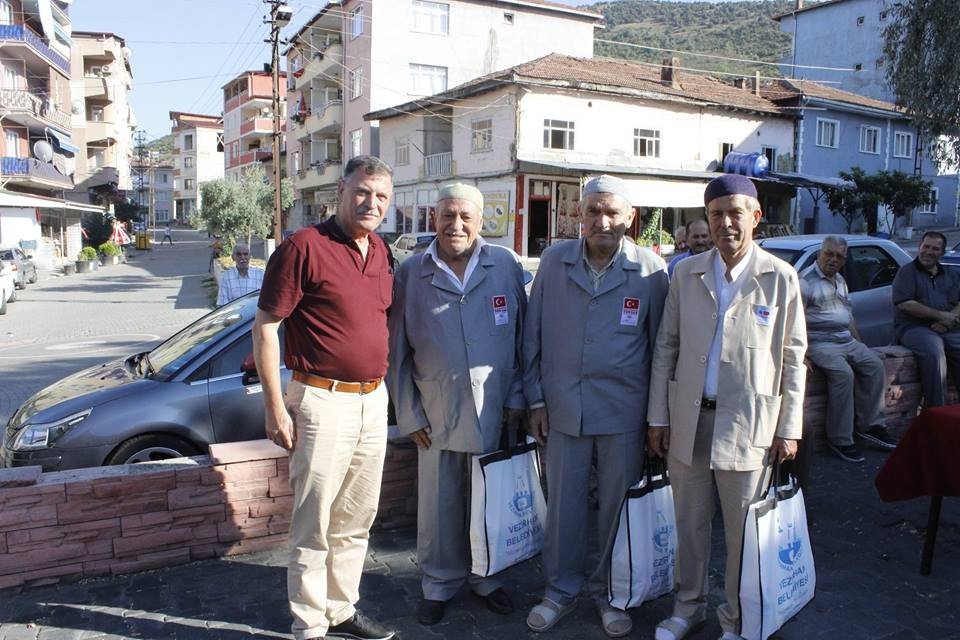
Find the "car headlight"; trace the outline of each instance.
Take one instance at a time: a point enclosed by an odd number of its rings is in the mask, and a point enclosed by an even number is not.
[[[9,449],[13,451],[24,451],[44,449],[49,447],[66,432],[86,419],[93,409],[86,410],[76,413],[54,422],[35,424],[26,424],[13,439]]]

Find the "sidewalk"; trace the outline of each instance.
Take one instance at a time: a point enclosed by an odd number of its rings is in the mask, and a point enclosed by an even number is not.
[[[932,576],[918,575],[927,500],[888,504],[880,502],[871,481],[887,455],[868,448],[866,464],[851,465],[825,453],[815,455],[808,509],[817,570],[817,598],[774,637],[783,640],[831,639],[960,640],[960,498],[945,499]],[[0,594],[0,640],[120,639],[130,638],[236,640],[243,638],[288,638],[290,620],[285,597],[285,553],[280,549],[137,574]],[[405,640],[427,639],[474,640],[599,640],[605,638],[592,607],[583,599],[578,610],[542,637],[528,631],[524,622],[527,611],[541,597],[542,577],[538,558],[505,572],[504,578],[518,608],[512,616],[496,617],[464,590],[452,603],[443,623],[427,629],[416,623],[415,611],[420,594],[415,558],[415,531],[407,530],[375,534],[361,589],[361,610],[399,630]],[[721,634],[712,612],[722,593],[716,579],[722,567],[722,537],[715,527],[711,568],[710,618],[705,628],[689,637],[693,640],[713,640]],[[652,639],[655,624],[670,613],[670,598],[662,598],[633,611],[634,639]]]

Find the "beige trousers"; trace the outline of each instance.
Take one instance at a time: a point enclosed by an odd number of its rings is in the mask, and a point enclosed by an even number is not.
[[[737,632],[739,625],[739,579],[743,531],[746,515],[750,504],[760,498],[769,477],[770,467],[749,471],[714,470],[709,467],[713,430],[714,410],[701,410],[694,447],[692,465],[686,465],[668,454],[668,466],[674,498],[677,525],[678,545],[675,570],[675,584],[676,590],[673,615],[692,620],[705,619],[711,544],[711,523],[715,510],[714,490],[719,494],[726,542],[725,590],[726,602],[718,607],[717,612],[721,628],[726,632]]]
[[[290,380],[284,401],[294,421],[297,437],[290,459],[290,481],[294,494],[293,514],[289,532],[288,596],[293,617],[292,631],[296,640],[324,636],[328,628],[352,618],[359,595],[359,584],[367,550],[369,531],[377,511],[387,438],[387,393],[384,384],[368,395],[340,393],[315,388]]]

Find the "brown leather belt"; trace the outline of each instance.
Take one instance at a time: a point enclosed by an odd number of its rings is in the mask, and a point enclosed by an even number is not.
[[[372,392],[378,388],[383,380],[382,378],[361,382],[345,382],[331,379],[299,371],[293,371],[292,378],[306,385],[331,391],[344,393],[359,394],[367,394]]]

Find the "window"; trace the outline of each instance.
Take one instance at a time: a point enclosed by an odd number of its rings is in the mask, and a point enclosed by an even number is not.
[[[817,136],[816,145],[821,147],[838,148],[839,121],[826,119],[817,118]]]
[[[871,126],[862,126],[860,129],[860,136],[859,149],[861,153],[879,154],[880,128]]]
[[[543,145],[546,149],[559,149],[574,150],[574,122],[570,121],[565,121],[544,119]]]
[[[193,143],[193,134],[184,134],[184,143],[183,150],[191,150],[194,148]]]
[[[89,111],[89,115],[88,120],[92,122],[104,122],[104,107],[96,105],[91,105]]]
[[[777,149],[774,147],[766,146],[762,146],[761,150],[764,156],[768,162],[768,170],[771,172],[775,172],[777,170],[776,165],[777,153]]]
[[[861,63],[856,63],[854,66],[854,71],[862,71],[863,69],[863,64]]]
[[[105,160],[105,149],[94,149],[92,154],[88,155],[88,168],[97,169],[104,167],[106,163]]]
[[[3,88],[14,89],[18,89],[18,76],[17,71],[14,67],[13,61],[4,61],[2,64],[3,75],[2,80],[3,84]]]
[[[301,156],[300,151],[294,151],[292,159],[293,168],[293,172],[296,173],[300,171],[301,165]]]
[[[350,148],[351,158],[362,155],[362,129],[357,129],[350,132]]]
[[[875,246],[849,246],[847,252],[847,258],[843,273],[851,293],[891,285],[900,265],[882,249]]]
[[[168,183],[169,176],[165,173],[161,174],[160,179],[161,183],[166,184]]]
[[[8,157],[17,158],[21,157],[20,148],[20,139],[17,132],[8,130],[5,135],[5,148],[4,155]]]
[[[447,67],[417,64],[410,64],[411,80],[411,93],[418,95],[432,95],[447,90]]]
[[[881,57],[882,58],[877,58],[875,61],[875,67],[878,71],[879,70],[884,68],[885,60]]]
[[[10,0],[0,0],[0,24],[5,25],[10,25],[14,24],[14,19],[13,8]]]
[[[217,133],[217,142],[216,149],[218,153],[224,153],[224,140],[223,133]]]
[[[363,92],[363,71],[362,66],[350,71],[349,81],[350,79],[350,89],[351,99],[359,98]]]
[[[658,158],[660,157],[660,131],[635,128],[634,133],[633,151],[635,156]]]
[[[186,156],[185,158],[184,156],[184,168],[193,168],[194,166],[194,158],[190,156]]]
[[[184,181],[184,189],[186,190],[190,190],[194,189],[195,182],[194,179],[189,178],[185,178]]]
[[[445,3],[422,0],[413,0],[413,21],[412,30],[416,32],[444,35],[449,34],[449,5]]]
[[[856,20],[857,27],[858,26],[863,26],[865,22],[865,17],[863,16],[859,16]]]
[[[884,10],[879,13],[879,19],[881,22],[886,21],[889,15],[889,10]]]
[[[722,142],[720,145],[720,151],[719,164],[721,165],[720,169],[722,170],[722,166],[725,160],[726,156],[734,150],[734,144],[729,142]]]
[[[913,134],[908,132],[894,132],[893,156],[897,158],[911,158],[913,155]]]
[[[930,214],[936,214],[937,212],[939,190],[937,186],[931,189],[931,199],[929,202],[922,205],[917,209],[917,213]]]
[[[408,141],[404,141],[402,142],[397,142],[395,148],[395,165],[400,166],[410,164],[410,153],[409,155],[410,146]]]
[[[351,39],[359,37],[363,32],[363,9],[362,4],[349,13],[348,20],[349,30]]]
[[[477,152],[492,150],[492,118],[472,122],[471,127],[471,152]]]

